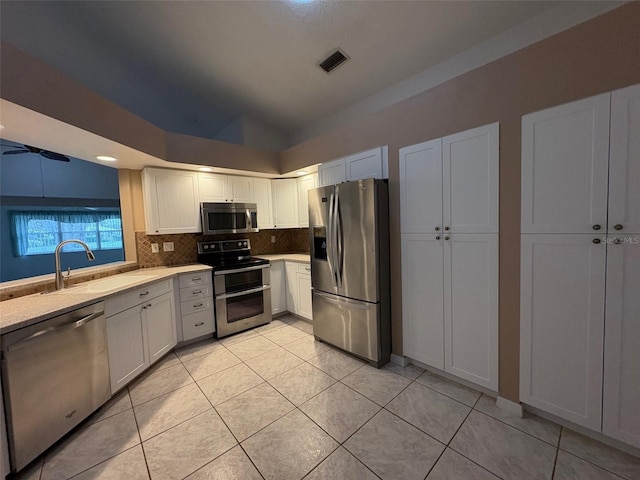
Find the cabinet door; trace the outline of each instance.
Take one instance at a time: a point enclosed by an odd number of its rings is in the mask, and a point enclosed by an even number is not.
[[[230,195],[230,199],[228,200],[235,202],[254,203],[255,201],[253,190],[253,179],[249,177],[229,176],[227,178]]]
[[[604,373],[603,418],[603,433],[640,448],[640,416],[638,410],[640,403],[640,349],[637,344],[640,337],[640,253],[640,235],[629,235],[625,236],[611,236],[607,249]]]
[[[445,229],[449,228],[452,233],[498,233],[498,210],[499,124],[495,123],[445,137],[442,141],[443,159],[443,221]]]
[[[10,472],[8,445],[6,432],[4,404],[2,394],[2,383],[0,378],[0,479],[4,479]]]
[[[369,178],[373,178],[380,179],[384,178],[384,171],[382,150],[381,146],[367,151],[352,155],[347,156],[345,160],[346,173],[348,181],[352,181]]]
[[[402,234],[402,312],[403,352],[406,356],[437,368],[444,369],[444,327],[443,250],[442,239],[434,234]]]
[[[299,227],[308,227],[309,225],[308,191],[317,187],[317,174],[311,174],[297,179],[298,196],[299,204],[298,208],[299,210],[298,216],[299,220]]]
[[[129,382],[146,368],[148,364],[145,352],[143,326],[141,315],[142,307],[137,306],[107,318],[106,324],[111,391],[112,395]]]
[[[297,278],[297,263],[291,262],[285,262],[286,282],[286,306],[287,310],[298,315],[300,311],[300,299]]]
[[[591,233],[596,229],[605,230],[607,222],[607,187],[609,144],[609,121],[610,95],[608,93],[522,116],[522,233]]]
[[[177,342],[176,337],[176,329],[174,303],[174,298],[173,291],[150,301],[144,305],[143,316],[143,323],[146,336],[149,363],[152,364],[175,346]]]
[[[445,371],[494,391],[498,391],[498,234],[454,234],[444,237],[444,279]]]
[[[401,233],[429,233],[438,231],[442,229],[442,145],[441,138],[400,149],[399,154],[400,185],[401,219]]]
[[[343,158],[321,164],[318,168],[319,186],[326,186],[333,185],[347,181],[347,176],[345,159]]]
[[[297,282],[297,287],[299,298],[299,307],[297,313],[301,316],[310,320],[312,319],[312,303],[310,265],[298,265]],[[308,268],[308,272],[303,273],[299,271],[301,267],[305,269]]]
[[[594,243],[595,235],[548,235],[522,235],[521,250],[521,301],[520,398],[522,402],[594,430],[601,430],[605,268],[606,242]]]
[[[282,261],[275,261],[271,263],[270,274],[272,313],[274,315],[287,311],[286,283],[285,268],[285,263]]]
[[[230,194],[228,190],[227,176],[220,174],[199,172],[198,177],[199,191],[200,195],[199,202],[229,202]]]
[[[272,201],[272,188],[270,179],[262,178],[253,178],[253,186],[254,200],[257,205],[257,209],[258,227],[261,229],[271,229],[274,227]]]
[[[145,196],[146,229],[148,234],[196,233],[201,231],[200,219],[198,177],[196,172],[175,170],[145,169],[143,173],[143,185]]]
[[[297,179],[294,178],[290,179],[277,179],[272,181],[273,198],[274,226],[279,229],[284,228],[298,228],[299,223],[298,214],[298,194]]]
[[[613,92],[611,98],[611,120],[610,143],[608,232],[613,233],[640,233],[640,84]]]

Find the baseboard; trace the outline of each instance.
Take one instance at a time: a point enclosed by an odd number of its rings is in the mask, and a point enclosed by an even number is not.
[[[409,362],[407,358],[403,356],[399,356],[392,353],[391,354],[390,358],[390,362],[403,367],[408,366]]]
[[[496,402],[496,406],[508,412],[516,415],[522,418],[523,416],[524,410],[521,404],[514,402],[503,397],[498,396]]]

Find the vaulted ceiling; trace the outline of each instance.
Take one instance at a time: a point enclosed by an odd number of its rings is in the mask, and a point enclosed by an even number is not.
[[[1,1],[0,10],[2,39],[50,65],[99,94],[165,130],[210,138],[224,138],[239,121],[250,122],[254,129],[277,140],[273,143],[284,147],[301,138],[317,124],[395,84],[545,12],[563,2],[550,1],[295,1]],[[341,47],[351,59],[328,75],[316,65],[336,47]],[[578,8],[583,2],[569,2]]]

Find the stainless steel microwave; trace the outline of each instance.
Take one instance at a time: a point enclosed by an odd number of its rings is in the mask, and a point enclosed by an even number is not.
[[[257,207],[255,203],[201,203],[201,209],[202,229],[204,235],[258,232],[257,215]]]

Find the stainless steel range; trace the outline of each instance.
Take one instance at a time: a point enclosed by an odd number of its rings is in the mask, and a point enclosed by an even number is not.
[[[270,260],[252,257],[250,251],[250,243],[248,239],[235,240],[198,242],[198,261],[202,263],[213,267],[214,280],[214,295],[216,315],[216,332],[218,339],[256,326],[270,323],[272,316],[270,287]]]

